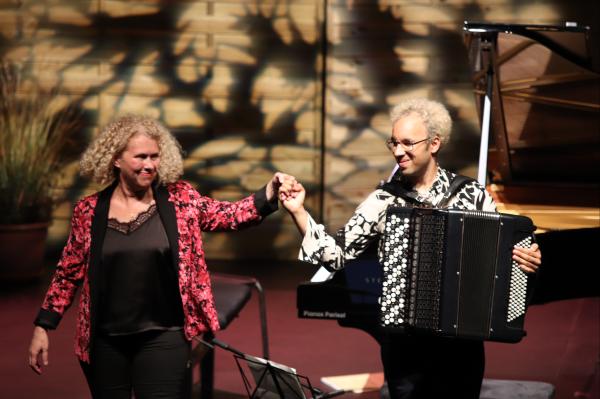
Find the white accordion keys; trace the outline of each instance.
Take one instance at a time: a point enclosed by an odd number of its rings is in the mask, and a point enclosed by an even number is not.
[[[525,314],[526,308],[527,280],[527,275],[519,266],[517,262],[513,260],[511,267],[511,273],[509,297],[508,305],[507,318],[508,322],[512,321]],[[532,244],[532,237],[527,237],[516,244],[516,246],[527,248],[530,248]]]

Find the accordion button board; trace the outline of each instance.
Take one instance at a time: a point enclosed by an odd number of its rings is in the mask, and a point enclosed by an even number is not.
[[[528,284],[528,277],[511,258],[513,245],[528,247],[532,245],[534,226],[530,219],[523,216],[486,212],[439,209],[390,207],[387,213],[380,262],[383,270],[382,293],[380,300],[380,324],[385,329],[408,331],[419,333],[507,342],[517,342],[526,334],[523,328]]]

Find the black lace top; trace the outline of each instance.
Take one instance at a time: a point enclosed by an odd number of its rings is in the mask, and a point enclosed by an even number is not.
[[[101,297],[99,326],[101,332],[111,335],[125,335],[150,330],[164,330],[181,328],[183,324],[182,306],[178,288],[178,280],[172,265],[169,243],[155,204],[139,215],[133,221],[126,223],[120,222],[115,219],[109,219],[102,250]]]

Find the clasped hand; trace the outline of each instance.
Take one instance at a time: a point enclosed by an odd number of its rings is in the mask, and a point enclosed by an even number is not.
[[[297,181],[295,177],[281,172],[276,172],[267,187],[267,197],[270,201],[275,194],[289,212],[302,208],[305,197],[305,188]]]

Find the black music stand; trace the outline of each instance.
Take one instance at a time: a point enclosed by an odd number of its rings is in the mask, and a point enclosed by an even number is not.
[[[294,369],[268,360],[247,355],[241,356],[236,354],[234,357],[239,368],[249,399],[277,399],[281,398],[298,399],[308,399],[305,390],[307,390],[310,396],[314,398],[314,391],[308,378],[304,376],[298,375]],[[252,384],[244,371],[244,362],[255,384]]]
[[[212,339],[212,343],[234,353],[234,357],[242,378],[249,399],[324,399],[333,397],[345,393],[345,390],[338,390],[326,393],[312,386],[308,377],[297,374],[296,370],[290,367],[265,359],[256,357],[243,353],[216,339]],[[254,382],[251,382],[247,374],[249,374]]]

